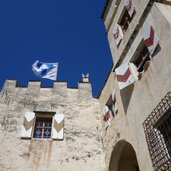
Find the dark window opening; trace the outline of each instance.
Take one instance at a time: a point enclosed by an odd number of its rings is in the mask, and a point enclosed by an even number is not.
[[[109,98],[107,103],[106,106],[108,106],[109,110],[110,110],[113,117],[115,116],[115,114],[112,108],[113,104],[112,97],[111,95],[110,98]]]
[[[128,28],[131,21],[132,21],[133,15],[131,18],[126,8],[123,10],[125,11],[119,23],[118,23],[121,27],[123,31],[124,34]]]
[[[112,96],[113,95],[111,95],[108,100],[106,104],[107,107],[108,105],[109,110],[114,118],[117,113],[115,104],[116,102],[116,101],[115,97],[113,101]]]
[[[133,60],[132,61],[137,68],[137,71],[140,73],[146,70],[149,65],[149,61],[151,60],[149,51],[148,50],[146,46],[145,45],[144,41],[143,40],[140,44],[140,45],[137,50],[135,55],[134,56]]]
[[[35,125],[34,130],[33,138],[47,139],[51,138],[52,121],[52,117],[36,117]]]

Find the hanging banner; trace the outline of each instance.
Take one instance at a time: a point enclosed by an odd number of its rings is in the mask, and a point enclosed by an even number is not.
[[[133,83],[137,80],[136,78],[132,73],[130,68],[129,63],[124,63],[126,64],[123,64],[117,68],[115,70],[116,75],[118,83],[120,89],[122,89],[128,86]]]
[[[103,113],[104,117],[103,115],[103,120],[105,123],[105,129],[109,128],[108,127],[112,122],[113,117],[112,116],[110,113],[110,111],[108,107],[108,106],[105,105],[104,110],[103,108]]]
[[[147,21],[146,21],[143,28],[143,36],[145,43],[145,44],[147,47],[151,55],[153,55],[154,52],[159,42],[159,41],[158,37],[150,23]]]
[[[116,44],[118,46],[121,41],[123,38],[124,37],[122,29],[120,25],[116,24],[116,25],[113,30],[113,33]]]

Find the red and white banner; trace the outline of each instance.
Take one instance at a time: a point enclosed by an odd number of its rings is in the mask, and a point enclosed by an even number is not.
[[[133,0],[124,0],[124,3],[131,18],[133,14],[134,13],[135,7],[132,1]]]
[[[117,68],[115,70],[116,75],[118,83],[120,89],[122,89],[128,86],[133,83],[137,80],[136,78],[132,73],[131,69],[129,65],[129,63],[124,63],[126,64],[123,64]]]
[[[153,55],[154,52],[159,42],[159,41],[158,37],[150,23],[147,21],[146,22],[144,25],[143,30],[143,39],[144,37],[145,44],[147,47],[151,55]]]
[[[113,30],[113,34],[116,44],[117,46],[123,38],[124,36],[122,29],[120,25],[116,24],[116,25]]]
[[[103,108],[103,113],[104,117],[103,115],[103,120],[105,123],[105,129],[109,128],[108,127],[112,122],[113,116],[112,116],[108,107],[108,106],[105,105],[104,110]]]

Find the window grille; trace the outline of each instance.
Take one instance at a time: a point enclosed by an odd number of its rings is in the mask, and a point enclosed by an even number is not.
[[[47,118],[37,117],[36,120],[35,124],[34,133],[33,137],[35,138],[39,138],[46,139],[51,138],[52,121],[52,118]]]
[[[169,92],[161,101],[148,117],[146,119],[143,124],[144,129],[147,142],[154,170],[157,171],[170,171],[171,169],[171,92]]]

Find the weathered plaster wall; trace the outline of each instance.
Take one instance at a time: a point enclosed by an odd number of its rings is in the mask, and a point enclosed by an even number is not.
[[[171,72],[171,57],[170,59],[171,49],[170,47],[171,41],[169,38],[171,33],[171,21],[170,23],[171,6],[166,5],[155,2],[147,18],[151,23],[159,39],[159,44],[160,46],[154,55],[147,70],[142,74],[142,78],[136,82],[135,82],[129,103],[126,113],[123,108],[122,98],[126,98],[127,94],[123,95],[119,89],[118,85],[113,73],[112,73],[102,91],[101,95],[99,99],[100,109],[102,109],[107,99],[105,95],[111,90],[107,87],[114,87],[116,92],[116,98],[119,103],[117,116],[113,120],[112,124],[108,129],[103,131],[104,138],[103,140],[105,155],[106,168],[108,169],[109,167],[111,158],[119,159],[120,150],[117,144],[121,141],[126,141],[130,143],[133,147],[136,153],[137,158],[139,166],[141,171],[153,171],[151,160],[148,149],[142,124],[147,117],[153,110],[157,106],[160,101],[171,89],[171,78],[169,77]],[[128,62],[131,60],[133,54],[136,50],[139,43],[142,38],[141,29],[137,36],[135,40],[124,59],[123,63]],[[122,45],[117,53],[114,49],[113,54],[115,58],[119,57],[119,51],[123,50]],[[117,171],[115,165],[111,171]],[[140,6],[141,5],[136,5],[137,12]],[[116,162],[112,164],[116,165],[117,161],[117,160],[111,162]],[[141,2],[145,4],[147,1],[141,1]],[[113,151],[115,156],[116,157],[112,157]],[[136,15],[140,16],[139,15],[138,11]],[[113,50],[113,47],[110,48]]]
[[[91,92],[91,84],[78,83],[78,89],[72,89],[68,88],[66,83],[59,82],[55,83],[53,88],[40,88],[40,82],[29,82],[29,87],[16,87],[16,80],[7,80],[5,83],[0,95],[0,141],[1,145],[0,152],[0,170],[3,171],[9,170],[11,171],[15,170],[20,171],[26,170],[31,171],[75,171],[104,171],[104,163],[102,147],[101,126],[98,103],[97,99],[93,99]],[[64,141],[46,140],[23,140],[20,136],[21,126],[23,123],[24,115],[26,111],[36,111],[57,112],[65,114],[64,135]]]
[[[139,163],[141,170],[151,170],[149,161],[150,161],[149,154],[143,153],[141,151],[149,151],[146,145],[146,141],[144,136],[144,132],[142,124],[146,118],[158,104],[161,100],[171,89],[171,80],[169,76],[171,72],[171,61],[170,57],[171,51],[170,47],[171,41],[167,38],[170,37],[171,30],[170,17],[168,17],[164,14],[171,13],[171,7],[163,4],[155,3],[153,6],[151,11],[147,19],[152,22],[153,27],[159,38],[159,43],[160,47],[153,57],[148,68],[142,76],[141,80],[137,81],[134,85],[134,90],[132,94],[127,113],[127,118],[128,116],[129,123],[135,123],[130,125],[134,137],[137,141],[135,146]],[[145,164],[143,163],[148,163],[149,165]]]
[[[112,16],[114,12],[115,14],[115,10],[113,10],[115,2],[117,1],[113,0],[113,4],[111,7],[108,11],[107,19],[109,20],[110,19],[112,20],[112,24],[111,25],[107,24],[110,23],[105,21],[105,25],[108,30],[109,30],[107,34],[109,44],[112,55],[113,60],[116,65],[121,55],[125,48],[125,47],[129,40],[134,30],[139,23],[140,18],[142,15],[149,1],[150,0],[132,0],[133,4],[134,4],[136,13],[127,30],[125,36],[124,34],[124,38],[121,43],[118,49],[117,47],[114,38],[113,34],[113,30],[115,26],[118,22],[122,13],[124,6],[124,0],[121,0],[121,1],[118,7],[117,6],[117,11],[113,19],[113,17]]]

